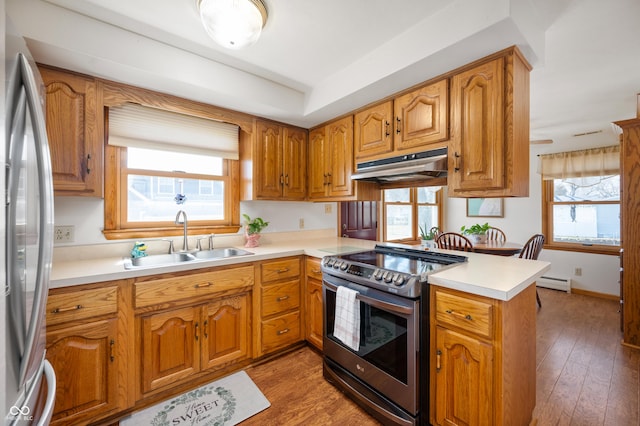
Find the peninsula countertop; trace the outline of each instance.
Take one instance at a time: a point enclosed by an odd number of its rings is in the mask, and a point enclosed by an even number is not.
[[[289,256],[305,255],[320,258],[329,255],[341,254],[372,249],[377,242],[373,241],[334,237],[316,238],[268,242],[258,247],[247,249],[255,254],[228,258],[176,264],[158,267],[128,270],[124,268],[124,257],[107,253],[102,257],[54,260],[52,267],[50,288],[55,288],[138,277],[173,272],[195,270],[202,268],[229,265],[266,260]],[[468,261],[456,266],[433,274],[429,276],[429,283],[440,286],[505,301],[510,299],[530,285],[551,267],[549,262],[529,260],[484,254],[454,252],[468,257]]]

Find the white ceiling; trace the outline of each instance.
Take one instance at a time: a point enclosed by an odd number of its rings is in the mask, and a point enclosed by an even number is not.
[[[640,93],[640,23],[640,0],[304,0],[264,0],[270,16],[258,43],[240,51],[230,51],[214,45],[200,25],[195,0],[7,0],[7,14],[26,38],[37,61],[294,124],[309,128],[516,43],[534,67],[531,76],[531,139],[552,139],[555,143],[532,148],[538,153],[614,144],[617,140],[610,122],[636,116],[636,93]],[[597,132],[580,138],[573,134]]]

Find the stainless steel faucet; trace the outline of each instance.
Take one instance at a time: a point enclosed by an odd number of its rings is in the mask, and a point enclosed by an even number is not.
[[[183,224],[184,234],[183,246],[182,251],[186,252],[189,251],[188,242],[188,237],[187,233],[188,227],[187,217],[186,213],[182,210],[180,210],[179,212],[178,210],[175,220],[175,224],[178,225]],[[180,216],[182,216],[184,220],[180,221],[180,220]]]

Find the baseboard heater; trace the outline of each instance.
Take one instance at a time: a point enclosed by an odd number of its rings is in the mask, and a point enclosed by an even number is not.
[[[569,278],[543,276],[541,276],[536,282],[537,287],[541,287],[548,288],[562,291],[566,291],[567,293],[571,293],[571,279]]]

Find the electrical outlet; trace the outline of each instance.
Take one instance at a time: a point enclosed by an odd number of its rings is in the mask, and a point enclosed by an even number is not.
[[[304,229],[304,220],[305,219],[301,218],[299,220],[299,229]]]
[[[575,276],[581,276],[582,274],[582,268],[578,267],[576,267],[574,273]]]
[[[68,243],[74,241],[74,225],[68,225],[66,226],[54,226],[54,243]]]
[[[325,204],[325,214],[330,214],[332,211],[332,205],[330,204]]]

